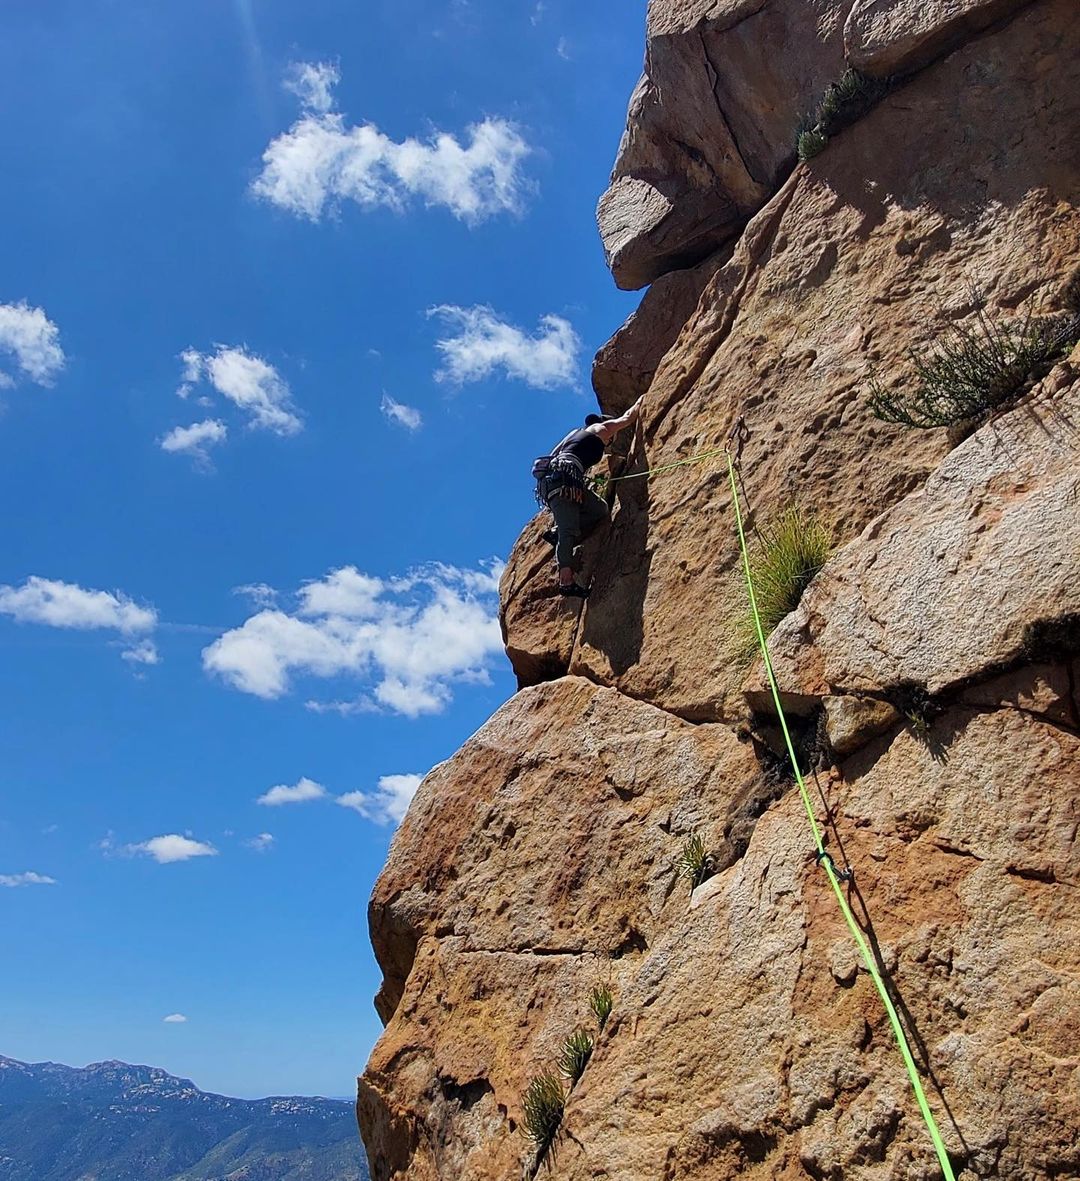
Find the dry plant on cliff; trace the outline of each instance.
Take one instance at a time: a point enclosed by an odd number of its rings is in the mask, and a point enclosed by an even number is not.
[[[1080,333],[1080,315],[1074,313],[1036,318],[1031,307],[1015,321],[1001,321],[988,315],[980,298],[976,294],[977,308],[972,324],[949,324],[936,348],[928,354],[908,353],[914,377],[911,384],[890,391],[875,377],[869,383],[869,409],[882,421],[926,429],[979,421],[996,410],[1010,406],[1031,389],[1069,349]]]

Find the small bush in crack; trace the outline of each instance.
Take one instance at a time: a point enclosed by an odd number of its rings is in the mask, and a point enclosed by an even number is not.
[[[869,384],[869,407],[876,417],[886,422],[926,429],[979,421],[998,409],[1010,406],[1031,389],[1071,347],[1080,331],[1080,313],[1035,317],[1030,305],[1025,315],[1009,322],[990,317],[976,294],[977,308],[973,323],[948,325],[938,346],[927,355],[908,352],[914,376],[911,385],[894,391],[885,388],[875,376]]]
[[[602,1032],[613,1009],[613,994],[610,986],[604,983],[597,983],[591,990],[589,1001],[590,1008],[597,1021],[599,1030]]]
[[[715,863],[701,835],[695,831],[688,836],[676,860],[676,870],[679,876],[688,880],[691,892],[711,875]]]
[[[860,118],[887,93],[891,86],[891,80],[872,78],[853,68],[848,68],[838,81],[828,85],[818,109],[819,124],[826,135],[832,135]]]
[[[832,531],[817,518],[794,505],[765,526],[758,535],[756,549],[750,554],[750,567],[761,624],[766,637],[798,604],[806,588],[828,559],[833,549]],[[758,637],[750,609],[736,624],[736,642],[741,655],[748,659],[758,650]]]
[[[796,140],[797,158],[802,161],[811,159],[823,150],[831,137],[860,118],[887,93],[891,86],[891,80],[871,78],[854,69],[847,69],[838,81],[829,84],[814,113],[806,117],[797,132]]]
[[[923,685],[911,682],[899,685],[890,694],[894,707],[905,717],[913,733],[921,740],[926,741],[932,722],[943,712],[941,707]]]
[[[530,1081],[523,1100],[523,1125],[526,1136],[536,1147],[538,1158],[547,1152],[555,1138],[563,1116],[566,1098],[560,1078],[552,1072],[545,1072]]]
[[[557,1063],[559,1069],[567,1078],[572,1086],[578,1082],[584,1072],[594,1048],[593,1038],[586,1029],[578,1028],[568,1035],[563,1044]]]
[[[796,147],[797,157],[799,161],[805,162],[819,155],[827,145],[828,137],[822,132],[812,127],[801,129],[797,135]]]

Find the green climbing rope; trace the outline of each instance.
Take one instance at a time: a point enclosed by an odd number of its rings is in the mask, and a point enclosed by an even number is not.
[[[675,469],[695,464],[727,453],[727,448],[723,447],[701,453],[683,460],[676,461],[641,471],[612,477],[596,477],[597,481],[605,486],[609,483],[631,479],[642,478],[664,473]]]
[[[733,501],[742,561],[752,616],[769,684],[786,747],[814,838],[817,860],[824,868],[850,931],[858,947],[867,970],[872,978],[888,1016],[908,1073],[911,1085],[934,1146],[945,1181],[956,1181],[943,1140],[930,1107],[902,1025],[874,958],[841,887],[841,880],[825,847],[794,748],[781,703],[779,690],[759,614],[750,566],[733,458],[730,449],[726,449],[729,480]]]

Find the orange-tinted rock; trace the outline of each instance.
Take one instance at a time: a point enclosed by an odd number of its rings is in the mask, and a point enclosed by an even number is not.
[[[645,72],[630,101],[627,124],[609,188],[599,203],[598,222],[608,261],[619,287],[642,288],[667,271],[695,265],[736,235],[747,218],[767,201],[793,162],[798,120],[843,69],[842,28],[847,5],[843,0],[654,0],[650,5]]]
[[[722,255],[717,255],[690,269],[670,272],[660,277],[647,289],[637,310],[597,353],[592,366],[592,383],[601,407],[606,413],[621,414],[647,390],[663,357],[674,344],[683,328],[691,318],[706,284],[724,260]]]
[[[695,726],[580,679],[570,678],[519,692],[453,758],[426,777],[396,837],[369,907],[373,942],[386,979],[379,1010],[389,1024],[370,1061],[361,1089],[361,1118],[375,1177],[509,1177],[523,1152],[509,1120],[520,1122],[520,1100],[529,1078],[574,1023],[588,1020],[587,994],[598,976],[623,977],[662,930],[669,912],[685,909],[685,886],[678,888],[672,863],[688,832],[709,824],[722,845],[724,817],[762,778],[751,749],[723,726]],[[413,1145],[395,1167],[393,1143]],[[497,1136],[484,1131],[501,1110]],[[403,1122],[386,1125],[387,1111]],[[461,1094],[476,1097],[462,1108]]]
[[[804,694],[894,690],[914,683],[933,696],[994,674],[998,669],[1036,659],[1064,659],[1074,654],[1046,640],[1080,616],[1080,383],[1055,393],[1035,393],[1016,409],[989,422],[951,453],[921,488],[883,515],[825,566],[796,609],[775,631],[769,642],[778,678],[786,690]]]
[[[963,48],[898,90],[794,175],[749,226],[730,260],[710,282],[691,321],[662,362],[645,401],[644,448],[633,455],[639,471],[721,447],[736,416],[743,415],[751,435],[742,452],[742,482],[753,526],[796,501],[834,523],[838,541],[849,542],[883,511],[919,487],[951,446],[944,431],[917,431],[880,422],[867,407],[867,379],[873,371],[892,381],[910,369],[909,350],[931,351],[949,320],[971,314],[971,283],[979,283],[993,315],[1013,315],[1016,305],[1056,293],[1080,258],[1080,76],[1076,30],[1058,5],[1036,5],[1001,31]],[[571,670],[689,717],[709,720],[733,715],[745,668],[733,658],[732,621],[745,610],[724,461],[716,458],[653,478],[619,484],[611,537],[599,555],[592,594],[578,635]]]
[[[1024,6],[1029,0],[857,0],[845,22],[844,35],[845,52],[852,66],[879,77],[910,71],[924,65],[946,50],[962,42]]]
[[[692,266],[727,243],[775,192],[794,163],[796,135],[829,86],[851,65],[879,77],[913,72],[1021,8],[1025,0],[786,0],[650,0],[645,71],[630,100],[627,123],[609,187],[598,205],[598,222],[608,261],[618,286],[633,289],[647,285],[666,272]]]

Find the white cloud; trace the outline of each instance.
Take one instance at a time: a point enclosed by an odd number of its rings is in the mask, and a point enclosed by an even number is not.
[[[501,578],[506,568],[505,561],[496,559],[473,569],[460,568],[441,563],[433,563],[425,568],[429,577],[436,577],[449,584],[458,584],[469,591],[482,594],[497,594]]]
[[[277,590],[265,583],[253,583],[233,588],[232,594],[247,596],[259,608],[276,606],[277,600]]]
[[[381,206],[403,211],[414,197],[429,206],[444,206],[460,219],[473,224],[502,212],[519,212],[526,185],[520,174],[521,163],[531,150],[514,124],[494,117],[469,126],[464,144],[446,132],[435,132],[426,143],[411,137],[398,143],[371,124],[349,125],[342,114],[335,112],[332,90],[339,78],[337,68],[326,63],[293,64],[286,86],[301,98],[302,114],[287,131],[272,140],[263,155],[264,168],[251,187],[255,195],[294,214],[316,221],[348,199],[367,209]]]
[[[422,416],[419,410],[397,401],[388,394],[384,393],[380,403],[380,409],[385,417],[390,421],[402,426],[411,431],[419,429],[422,424]]]
[[[166,1016],[162,1019],[164,1023],[173,1024],[178,1024],[187,1023],[188,1019],[184,1014],[178,1013],[174,1013]]]
[[[0,887],[17,888],[32,885],[47,885],[58,884],[54,878],[31,871],[27,871],[19,874],[0,874]]]
[[[257,804],[268,806],[279,806],[287,804],[301,803],[323,798],[328,794],[323,786],[305,777],[301,777],[294,786],[278,785],[271,788],[256,800]]]
[[[169,453],[181,453],[190,455],[198,464],[205,466],[209,463],[208,448],[224,442],[227,436],[227,426],[218,419],[207,419],[185,427],[176,427],[165,435],[160,441],[160,448]]]
[[[9,615],[19,623],[36,623],[59,628],[82,629],[112,629],[128,635],[154,630],[157,623],[157,612],[152,608],[140,606],[121,592],[87,590],[77,585],[30,575],[21,586],[0,585],[0,614]]]
[[[367,575],[350,566],[333,571],[321,580],[312,580],[302,587],[298,596],[298,613],[305,616],[334,615],[356,619],[373,618],[379,614],[378,598],[386,591],[388,584],[379,578]]]
[[[263,832],[243,842],[245,847],[249,848],[258,853],[264,853],[269,851],[273,846],[275,839],[272,834]]]
[[[555,315],[541,316],[538,331],[530,336],[519,328],[500,319],[489,306],[464,307],[443,305],[429,309],[429,315],[436,316],[458,332],[435,342],[444,359],[442,368],[435,374],[436,379],[459,385],[486,379],[498,370],[535,388],[550,389],[562,386],[573,387],[577,384],[581,340],[569,321]]]
[[[441,711],[451,699],[453,683],[487,680],[489,660],[502,650],[495,591],[501,567],[494,563],[470,571],[437,564],[415,571],[405,578],[382,580],[346,566],[300,588],[295,611],[263,609],[217,639],[203,651],[203,667],[237,689],[265,698],[277,698],[289,692],[294,675],[359,680],[366,686],[364,695],[350,706],[330,705],[345,712],[384,707],[412,717]]]
[[[402,820],[423,777],[417,774],[395,774],[383,776],[379,779],[376,791],[372,793],[357,791],[346,793],[336,798],[335,803],[354,810],[366,818],[384,824],[397,823]]]
[[[150,640],[143,640],[121,653],[121,658],[130,664],[137,665],[154,666],[160,663],[161,658],[155,644]]]
[[[176,392],[186,399],[196,383],[204,379],[222,396],[248,415],[248,425],[253,429],[266,429],[282,436],[294,435],[303,429],[302,421],[294,411],[290,387],[273,365],[242,347],[231,347],[217,344],[214,352],[203,354],[189,348],[179,356],[183,366],[182,383]],[[207,420],[191,427],[178,428],[165,438],[178,440],[165,450],[181,451],[192,446],[187,441],[191,432],[199,432],[194,445],[203,447],[224,440],[226,427],[218,420]]]
[[[566,61],[572,61],[573,59],[571,55],[568,41],[566,37],[560,37],[556,47],[556,51],[559,57]]]
[[[0,304],[0,353],[11,354],[20,374],[39,385],[48,386],[64,367],[65,357],[59,342],[59,329],[47,317],[44,310],[22,301],[16,304]],[[15,383],[10,375],[0,371],[0,387],[9,387]]]
[[[203,355],[193,348],[189,348],[180,353],[180,359],[183,365],[182,383],[177,392],[178,396],[186,398],[190,392],[192,386],[201,380],[203,369]]]
[[[304,110],[327,114],[334,106],[333,90],[340,80],[340,73],[337,67],[329,63],[293,63],[289,68],[284,85],[286,89],[299,97]]]
[[[187,836],[176,834],[168,834],[152,838],[146,841],[125,846],[122,852],[128,855],[145,855],[151,857],[160,864],[174,863],[205,856],[216,856],[219,852],[212,844],[198,841]],[[109,845],[103,842],[103,846],[108,850]]]

